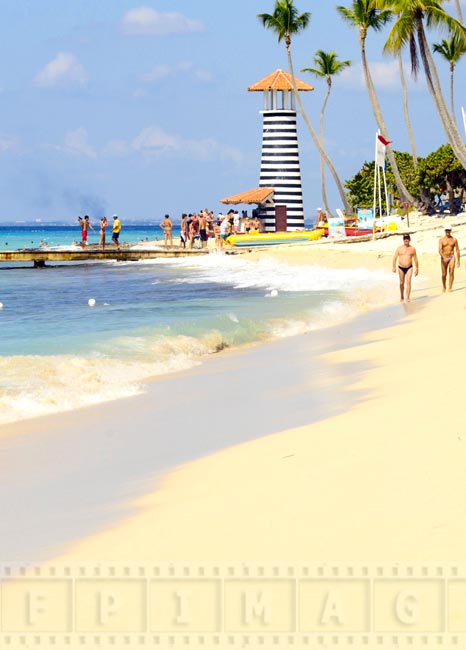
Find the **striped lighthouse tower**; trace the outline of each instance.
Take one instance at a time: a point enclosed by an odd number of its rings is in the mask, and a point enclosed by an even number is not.
[[[293,231],[304,227],[304,215],[297,128],[297,116],[292,89],[291,75],[282,70],[276,71],[249,87],[247,91],[264,92],[263,129],[261,165],[259,186],[274,188],[274,199],[258,209],[259,215],[263,222],[265,231],[272,232],[279,230]],[[296,86],[299,91],[310,91],[314,88],[296,78]]]

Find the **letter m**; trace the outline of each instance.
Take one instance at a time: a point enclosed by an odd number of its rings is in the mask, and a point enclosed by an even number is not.
[[[243,593],[244,603],[244,621],[246,625],[253,623],[257,619],[261,620],[264,625],[270,624],[272,619],[272,614],[271,597],[269,592],[247,590]]]

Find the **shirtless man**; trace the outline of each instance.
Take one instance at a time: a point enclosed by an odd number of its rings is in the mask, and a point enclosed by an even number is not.
[[[445,236],[440,239],[439,244],[439,253],[441,257],[441,267],[443,292],[447,291],[446,285],[447,273],[449,274],[448,291],[451,292],[454,279],[455,261],[455,254],[456,256],[456,266],[460,267],[460,252],[458,242],[451,234],[451,226],[447,224],[445,227]]]
[[[81,227],[81,237],[82,235],[81,245],[84,250],[87,244],[88,232],[89,227],[95,234],[95,231],[89,220],[89,216],[86,215],[83,220],[80,216],[78,219],[79,223]]]
[[[400,292],[400,302],[403,302],[405,297],[407,302],[410,302],[411,285],[411,281],[413,273],[413,263],[414,265],[414,275],[417,276],[419,271],[419,265],[416,250],[410,243],[410,235],[406,233],[403,237],[403,244],[396,249],[393,261],[393,272],[396,273],[397,260],[398,262],[398,268]]]
[[[173,225],[168,214],[166,214],[163,221],[159,224],[162,229],[164,233],[164,245],[166,248],[170,240],[170,247],[173,247],[172,230]]]
[[[206,247],[207,245],[207,220],[206,215],[204,211],[201,211],[199,221],[199,232],[202,244],[202,248]]]

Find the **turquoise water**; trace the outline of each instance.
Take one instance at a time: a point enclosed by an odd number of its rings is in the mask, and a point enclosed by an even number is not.
[[[0,263],[0,423],[95,403],[141,392],[150,377],[185,369],[202,362],[205,356],[225,349],[305,332],[327,326],[351,317],[359,306],[361,292],[371,286],[385,288],[388,274],[364,270],[331,270],[316,266],[289,266],[265,257],[256,263],[246,257],[212,254],[194,259],[188,258],[131,263],[110,262],[49,265],[44,269]],[[8,242],[40,239],[47,235],[51,245],[63,245],[70,236],[70,228],[0,230]],[[154,235],[154,227],[136,227],[124,235],[138,241]],[[88,306],[91,299],[96,301],[94,307]]]
[[[0,250],[7,250],[27,248],[35,248],[45,244],[51,247],[60,246],[68,246],[75,242],[79,243],[81,239],[81,230],[78,223],[74,226],[54,226],[37,224],[32,226],[0,226]],[[123,222],[120,242],[136,243],[146,239],[163,241],[163,234],[158,224],[128,225]],[[96,233],[89,230],[88,240],[89,244],[99,244],[99,223],[92,223]],[[173,231],[174,237],[179,236],[179,225],[175,225]],[[107,230],[107,240],[111,240],[111,223]]]

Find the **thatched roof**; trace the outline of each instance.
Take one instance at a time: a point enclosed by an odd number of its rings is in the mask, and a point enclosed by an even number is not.
[[[248,91],[283,90],[292,90],[293,86],[292,87],[291,75],[283,70],[279,69],[247,88]],[[295,77],[296,86],[299,91],[311,91],[315,89],[312,86],[302,81]]]
[[[229,204],[238,204],[242,203],[247,204],[261,204],[274,193],[274,188],[267,188],[261,187],[250,190],[228,197],[221,199],[220,203]]]

